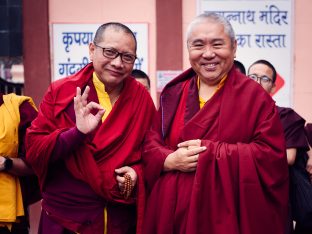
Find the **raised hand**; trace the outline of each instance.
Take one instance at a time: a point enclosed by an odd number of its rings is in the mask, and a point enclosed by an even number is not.
[[[82,95],[81,94],[81,89],[77,86],[76,95],[74,98],[74,107],[76,119],[76,123],[77,129],[81,132],[85,134],[92,132],[97,126],[101,120],[102,116],[103,116],[105,111],[98,103],[92,102],[87,103],[87,98],[90,90],[89,86],[87,86],[84,91]],[[90,112],[94,109],[98,110],[96,114],[94,115]]]

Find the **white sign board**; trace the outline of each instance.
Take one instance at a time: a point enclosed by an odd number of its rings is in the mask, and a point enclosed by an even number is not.
[[[291,92],[293,69],[293,60],[292,49],[293,45],[292,30],[292,23],[293,19],[292,10],[292,0],[274,0],[270,1],[260,0],[235,0],[198,0],[198,14],[212,11],[222,15],[230,21],[235,31],[238,44],[236,58],[245,65],[246,71],[251,64],[257,60],[262,59],[267,60],[273,64],[279,74],[277,82],[277,91],[273,97],[279,106],[291,106]]]
[[[89,51],[88,46],[90,42],[92,42],[99,24],[52,24],[52,62],[52,81],[74,74],[90,62],[89,57]],[[139,24],[126,24],[134,33],[136,37],[138,46],[137,47],[137,55],[138,59],[135,61],[134,68],[142,70],[148,74],[148,25],[145,23]]]
[[[173,79],[182,73],[182,71],[180,70],[159,70],[156,75],[157,79],[157,92],[161,92],[162,90],[166,85],[168,83]]]

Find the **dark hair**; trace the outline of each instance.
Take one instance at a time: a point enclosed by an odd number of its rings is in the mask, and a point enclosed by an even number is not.
[[[250,66],[248,70],[248,74],[249,73],[250,67],[257,64],[263,64],[267,66],[272,70],[273,74],[272,81],[274,85],[275,82],[277,77],[277,73],[275,68],[274,67],[269,61],[263,59],[259,59],[261,60],[258,60],[251,65]]]
[[[117,31],[122,31],[127,34],[130,34],[133,38],[135,42],[135,53],[137,49],[137,41],[135,35],[131,30],[130,28],[129,28],[125,25],[121,23],[115,22],[110,22],[108,23],[102,24],[97,30],[93,41],[96,43],[98,43],[102,41],[103,39],[103,34],[105,33],[106,29],[111,28],[115,29]]]
[[[148,83],[149,88],[150,86],[150,80],[148,76],[144,71],[137,69],[133,69],[131,75],[135,78],[139,78],[146,79]]]
[[[244,64],[237,60],[234,60],[234,65],[241,73],[246,75],[246,70]]]

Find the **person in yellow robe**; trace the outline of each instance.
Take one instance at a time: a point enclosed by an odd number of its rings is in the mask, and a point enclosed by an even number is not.
[[[40,199],[39,186],[36,178],[31,168],[24,160],[25,156],[24,139],[27,127],[30,126],[31,121],[37,116],[37,110],[33,101],[30,97],[23,96],[19,96],[13,93],[5,95],[0,92],[0,234],[4,234],[8,233],[12,234],[25,234],[29,233],[29,225],[27,209],[28,205]]]

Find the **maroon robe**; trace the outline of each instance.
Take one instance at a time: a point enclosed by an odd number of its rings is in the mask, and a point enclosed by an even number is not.
[[[291,108],[281,107],[277,107],[279,115],[284,131],[286,142],[286,148],[297,148],[297,152],[301,150],[305,152],[309,149],[305,134],[305,130],[304,128],[305,124],[305,120],[292,109]]]
[[[312,148],[312,123],[308,123],[305,127],[305,132],[309,143]]]
[[[27,133],[27,159],[34,169],[39,178],[43,196],[43,209],[42,230],[47,227],[46,233],[62,233],[62,227],[79,233],[103,233],[103,209],[107,206],[108,214],[108,233],[125,233],[124,229],[135,227],[136,213],[138,217],[137,222],[138,233],[140,233],[145,197],[141,164],[141,146],[146,131],[150,125],[155,109],[152,99],[144,87],[136,82],[133,78],[129,77],[124,80],[124,86],[119,98],[105,121],[99,125],[95,131],[85,137],[75,128],[75,117],[73,107],[73,99],[76,93],[76,86],[83,90],[87,85],[91,86],[88,101],[94,101],[98,103],[96,92],[92,82],[93,66],[90,64],[82,70],[70,77],[55,82],[51,84],[41,104],[38,116],[33,122]],[[138,182],[132,197],[126,201],[121,194],[116,179],[115,169],[123,166],[131,166],[136,172],[138,176]],[[137,203],[137,212],[134,210]]]
[[[260,85],[244,76],[232,68],[223,87],[200,109],[196,76],[193,70],[188,70],[169,83],[163,91],[160,98],[159,119],[147,135],[144,145],[143,158],[145,176],[150,193],[147,205],[143,228],[143,233],[150,234],[156,233],[163,234],[177,233],[234,234],[284,234],[287,222],[288,202],[288,169],[285,150],[285,142],[282,128],[277,110],[273,100],[263,89]],[[166,172],[162,171],[165,158],[170,153],[177,149],[176,143],[193,139],[201,139],[202,145],[207,147],[206,152],[200,153],[196,172],[186,173],[176,171]],[[171,135],[172,130],[177,133]]]
[[[277,107],[282,126],[283,126],[286,143],[286,149],[292,148],[296,148],[296,159],[295,164],[289,167],[291,171],[294,165],[296,167],[301,164],[307,159],[307,150],[309,149],[304,130],[305,120],[292,109],[285,107],[281,107]],[[293,217],[294,209],[291,205],[291,201],[290,201],[289,224],[289,232],[286,233],[292,233],[293,227],[293,221],[296,217]],[[290,200],[293,200],[292,195],[296,187],[296,183],[293,182],[293,178],[291,177],[294,173],[290,172]],[[296,229],[298,226],[298,220],[296,220]]]

